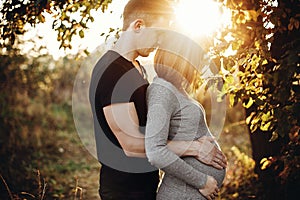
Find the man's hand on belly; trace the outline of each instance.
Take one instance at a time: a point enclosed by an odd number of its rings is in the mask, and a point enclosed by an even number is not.
[[[196,157],[198,160],[208,165],[210,165],[218,169],[221,169],[226,168],[227,164],[227,161],[225,156],[219,148],[215,145],[214,140],[213,138],[207,136],[203,136],[197,140],[199,143],[198,153]]]

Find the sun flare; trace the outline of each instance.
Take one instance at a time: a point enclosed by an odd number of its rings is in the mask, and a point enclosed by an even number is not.
[[[176,18],[177,23],[180,30],[192,36],[207,36],[230,23],[230,12],[222,7],[216,2],[212,0],[179,0],[175,8]]]

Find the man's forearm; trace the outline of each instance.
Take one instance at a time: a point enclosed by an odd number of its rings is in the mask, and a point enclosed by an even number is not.
[[[225,157],[221,151],[212,143],[211,144],[211,140],[203,137],[200,142],[199,140],[193,141],[168,141],[167,146],[170,150],[180,157],[190,156],[194,157],[199,160],[218,169],[226,168],[227,162]],[[136,133],[136,136],[138,135],[138,137],[131,137],[123,141],[123,149],[126,155],[130,157],[137,157],[144,158],[146,157],[145,148],[145,140],[144,135],[140,133]],[[119,134],[122,135],[124,134]]]
[[[125,146],[126,146],[126,149],[123,148],[124,151],[127,156],[132,157],[139,157],[144,158],[146,157],[145,148],[145,140],[142,134],[139,134],[142,136],[138,138],[131,138],[131,139],[126,141],[127,144],[123,146]]]
[[[105,117],[110,128],[118,140],[126,155],[132,157],[146,157],[145,150],[145,135],[139,131],[139,121],[135,107],[133,102],[127,103],[114,104],[104,107],[103,109]],[[196,145],[195,141],[168,141],[168,148],[172,151],[179,156],[197,156],[198,151],[197,150],[198,146]]]
[[[198,150],[196,144],[195,146],[195,141],[168,141],[167,147],[177,155],[181,157],[188,156],[192,156],[196,157],[198,154]],[[129,149],[124,149],[124,151],[127,156],[134,157],[146,157],[145,150],[145,139],[144,139],[142,134],[139,135],[142,137],[136,138],[132,138],[132,140],[127,141],[127,145],[125,146]]]
[[[167,147],[177,155],[181,157],[187,156],[191,156],[196,157],[198,154],[198,150],[196,144],[195,146],[195,141],[168,141]]]

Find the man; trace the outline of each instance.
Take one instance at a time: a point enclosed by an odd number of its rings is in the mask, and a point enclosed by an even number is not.
[[[97,63],[93,71],[90,87],[90,101],[93,113],[96,142],[98,159],[101,164],[99,194],[103,200],[111,199],[116,200],[154,200],[155,198],[159,179],[158,170],[151,166],[145,156],[144,137],[144,130],[146,123],[146,117],[147,113],[145,96],[148,83],[144,76],[144,68],[135,60],[139,56],[146,56],[158,46],[159,40],[164,33],[163,28],[167,28],[172,17],[173,10],[168,0],[130,0],[125,7],[123,15],[123,32],[113,49],[104,54],[102,58]],[[219,168],[226,167],[225,157],[217,148],[213,146],[208,138],[202,138],[201,140],[192,142],[182,141],[173,141],[168,144],[169,148],[177,154],[183,156],[197,156],[201,161]],[[203,187],[204,191],[209,195],[216,191],[217,187],[214,178],[208,177],[206,183]],[[211,148],[211,153],[202,155],[201,146]]]

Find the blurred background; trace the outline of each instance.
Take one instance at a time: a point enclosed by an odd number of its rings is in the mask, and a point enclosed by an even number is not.
[[[36,200],[49,199],[98,199],[98,185],[100,165],[91,152],[85,131],[91,128],[89,123],[85,124],[87,129],[78,129],[79,122],[90,117],[87,99],[87,91],[90,74],[94,64],[119,36],[122,22],[121,16],[126,0],[7,0],[0,0],[0,7],[0,89],[0,199],[32,199]],[[297,199],[297,192],[300,185],[299,137],[300,121],[300,66],[299,1],[271,0],[250,1],[246,0],[169,0],[174,4],[177,31],[187,34],[206,50],[217,69],[217,73],[222,79],[222,83],[215,92],[219,101],[224,103],[226,110],[220,132],[215,133],[217,139],[228,160],[227,174],[218,199]],[[212,110],[211,88],[207,87],[195,96],[206,108],[208,124],[217,112]],[[151,65],[152,57],[140,59],[152,77]],[[74,108],[74,101],[81,101],[80,106]],[[210,85],[219,84],[213,81]]]

